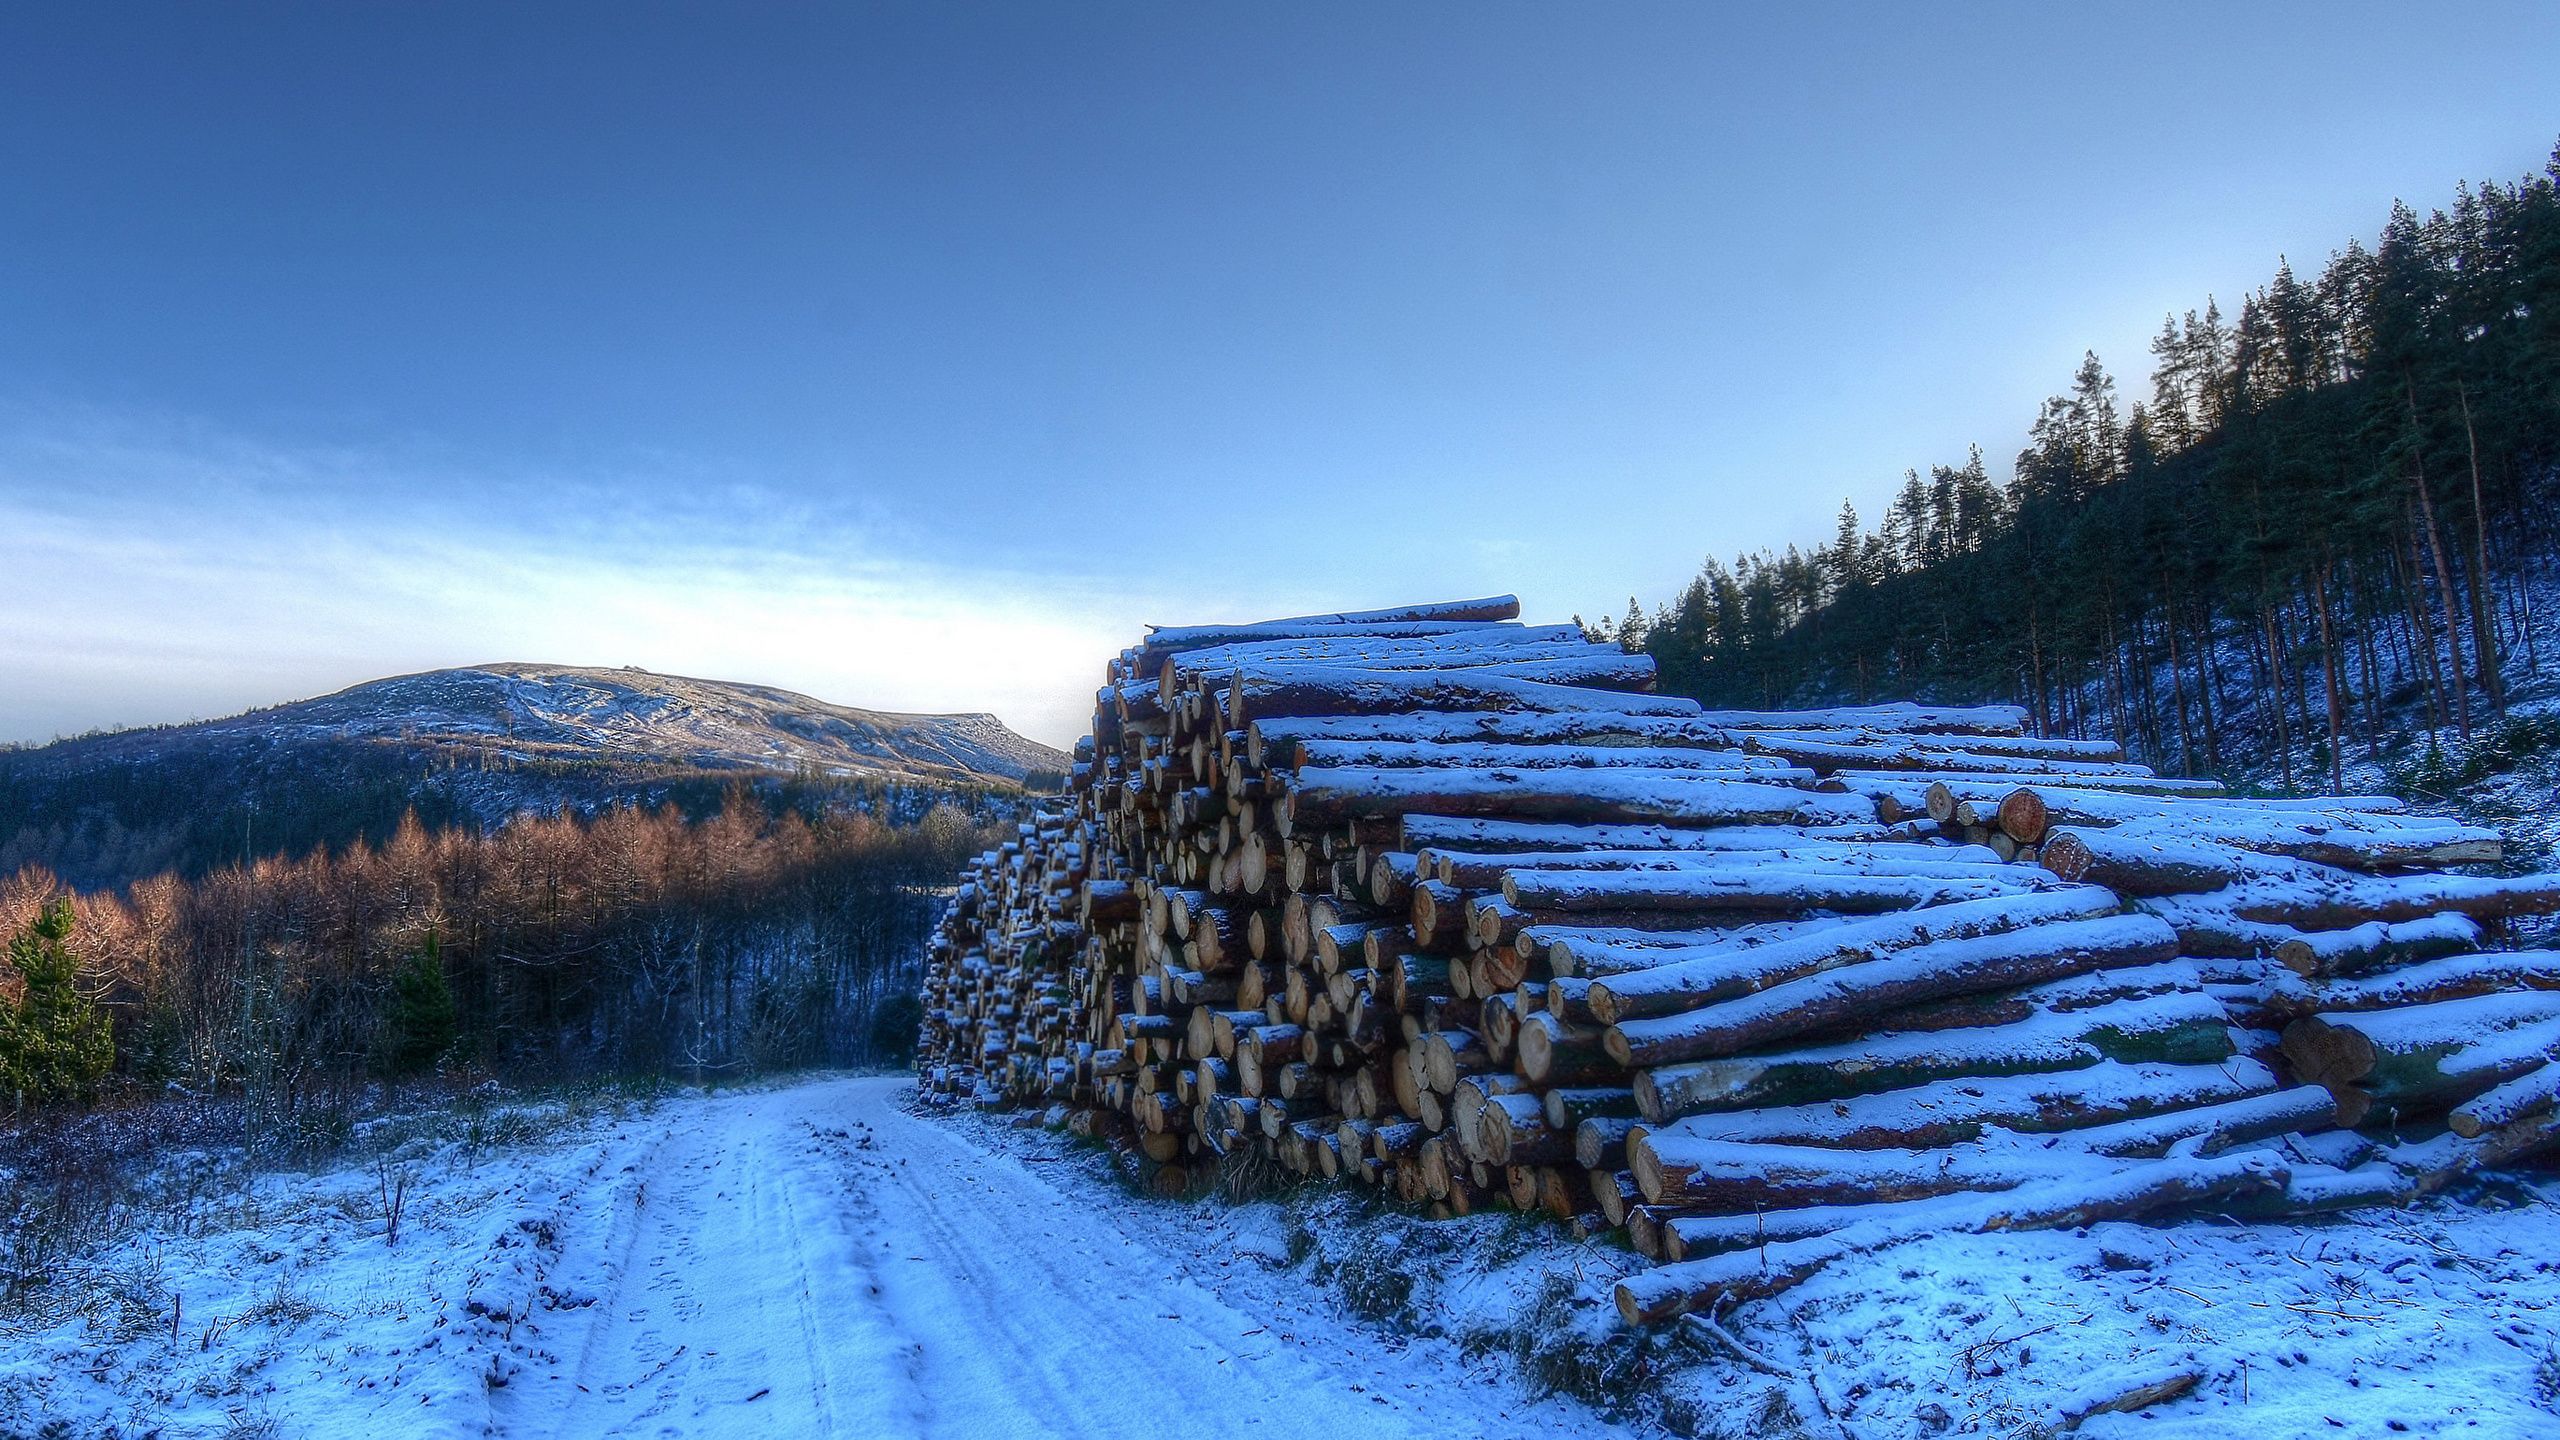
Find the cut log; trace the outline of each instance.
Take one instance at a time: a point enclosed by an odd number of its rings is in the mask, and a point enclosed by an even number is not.
[[[2292,813],[2257,816],[2219,807],[2198,807],[2198,811],[2129,822],[2103,833],[2117,846],[2152,844],[2173,855],[2193,846],[2217,847],[2362,871],[2439,867],[2496,862],[2503,855],[2503,844],[2496,831],[2448,822],[2421,823],[2386,817],[2364,820],[2348,815],[2316,817]],[[2087,851],[2090,828],[2075,827],[2046,834],[2047,849],[2060,835],[2071,835],[2078,850]],[[2124,860],[2099,856],[2101,869]],[[2180,884],[2179,889],[2210,888],[2199,884]],[[2230,873],[2229,879],[2242,878],[2246,870]]]
[[[1512,743],[1442,743],[1308,738],[1287,746],[1286,764],[1271,767],[1276,770],[1313,768],[1634,769],[1785,781],[1810,780],[1810,773],[1776,759],[1737,751],[1686,746],[1595,745]]]
[[[1996,1129],[2043,1134],[2101,1126],[2168,1112],[2237,1101],[2285,1088],[2273,1071],[2253,1059],[2237,1058],[2213,1066],[2107,1062],[2072,1071],[1948,1081],[1800,1106],[1706,1113],[1684,1118],[1665,1128],[1683,1134],[1728,1140],[1859,1149],[1883,1147],[1921,1149],[1971,1143]]]
[[[1591,824],[1454,817],[1407,813],[1399,823],[1400,848],[1416,852],[1426,849],[1465,854],[1541,853],[1560,854],[1587,851],[1663,852],[1670,851],[1783,849],[1812,845],[1845,846],[1872,844],[1883,832],[1875,825],[1775,826],[1726,826],[1713,829],[1692,829],[1656,824]]]
[[[1585,1084],[1617,1074],[1619,1067],[1606,1053],[1601,1032],[1595,1027],[1573,1027],[1544,1011],[1521,1017],[1515,1047],[1519,1072],[1535,1086]]]
[[[2028,1183],[2104,1173],[2106,1168],[2066,1155],[2023,1156],[1974,1148],[1939,1150],[1851,1150],[1705,1139],[1669,1130],[1649,1130],[1629,1142],[1629,1167],[1648,1202],[1690,1204],[1725,1213],[1803,1206],[1891,1202],[1969,1191],[2006,1190]]]
[[[1298,771],[1274,807],[1282,834],[1364,817],[1392,817],[1418,811],[1430,814],[1595,823],[1664,822],[1704,826],[1738,824],[1780,825],[1859,824],[1873,819],[1870,810],[1852,797],[1814,794],[1780,785],[1744,780],[1707,779],[1677,771],[1613,770],[1586,773],[1537,770],[1397,770],[1357,768]]]
[[[1574,1158],[1574,1137],[1570,1131],[1559,1131],[1547,1125],[1541,1098],[1532,1093],[1522,1092],[1491,1097],[1485,1104],[1479,1118],[1479,1134],[1487,1163],[1551,1166]]]
[[[1754,848],[1663,850],[1596,850],[1486,854],[1427,848],[1417,854],[1418,869],[1423,875],[1472,889],[1499,889],[1511,875],[1581,872],[1640,873],[1743,873],[1762,870],[1797,870],[1845,876],[1910,877],[1998,880],[2017,885],[2021,877],[1988,849],[1965,848],[1920,850],[1916,847],[1855,847],[1802,839],[1789,845]]]
[[[1297,746],[1309,742],[1465,745],[1470,744],[1618,746],[1736,749],[1735,737],[1725,729],[1700,722],[1691,712],[1640,713],[1604,709],[1573,711],[1447,711],[1268,718],[1246,727],[1245,754],[1256,768],[1286,770],[1298,767]]]
[[[2363,977],[2297,987],[2271,997],[2269,1008],[2291,1020],[2314,1014],[2385,1010],[2519,990],[2560,991],[2560,951],[2525,951],[2521,952],[2455,954]]]
[[[1744,912],[1869,914],[2024,895],[2037,887],[2011,879],[1842,874],[1812,869],[1789,869],[1782,865],[1655,871],[1508,871],[1502,885],[1505,901],[1520,909],[1538,914],[1569,914],[1595,911]]]
[[[1462,1147],[1472,1155],[1479,1153],[1482,1145],[1479,1126],[1483,1109],[1487,1102],[1498,1096],[1523,1093],[1530,1088],[1526,1079],[1505,1072],[1462,1076],[1454,1087],[1450,1112],[1451,1128],[1458,1137]]]
[[[1278,640],[1343,637],[1388,638],[1481,632],[1494,622],[1510,620],[1518,614],[1517,598],[1505,596],[1478,601],[1448,602],[1393,611],[1347,612],[1339,615],[1298,617],[1241,624],[1156,627],[1135,653],[1134,669],[1150,675],[1163,656],[1217,645],[1263,643]]]
[[[2041,925],[2104,916],[2118,909],[2118,898],[2099,887],[2084,887],[1908,911],[1875,920],[1815,927],[1773,943],[1712,945],[1645,970],[1601,978],[1587,996],[1595,1016],[1611,1024],[1668,1015],[1757,992],[1772,985],[1932,943],[1993,935]]]
[[[1860,736],[1830,740],[1802,732],[1745,732],[1740,737],[1751,752],[1786,760],[1824,774],[1841,770],[1989,774],[2012,772],[2053,776],[2153,778],[2148,767],[2050,753],[2006,754],[1966,748],[1963,739],[1947,738]]]
[[[1594,1116],[1584,1117],[1573,1126],[1574,1160],[1586,1169],[1596,1171],[1622,1169],[1627,1163],[1627,1145],[1642,1126],[1642,1122],[1631,1116]]]
[[[2275,945],[2274,956],[2291,970],[2307,978],[2348,975],[2455,954],[2479,944],[2482,932],[2478,922],[2462,914],[2428,916],[2396,923],[2375,921],[2343,930],[2299,932]]]
[[[2236,886],[2218,898],[2239,918],[2292,925],[2305,930],[2341,930],[2373,921],[2408,922],[2447,912],[2486,921],[2560,912],[2560,876],[2484,877],[2453,875],[2359,876],[2329,871],[2304,877]]]
[[[2545,1063],[2514,1077],[2455,1108],[2448,1117],[2448,1125],[2455,1134],[2468,1139],[2551,1114],[2560,1107],[2560,1064]]]
[[[1877,959],[1771,985],[1759,992],[1682,1014],[1614,1024],[1607,1033],[1607,1052],[1621,1064],[1633,1068],[1737,1054],[1808,1033],[1851,1026],[1863,1015],[1952,996],[2039,983],[2106,968],[2156,963],[2175,956],[2177,940],[2168,926],[2149,916],[2112,916],[1917,946]]]
[[[1195,687],[1221,688],[1240,670],[1263,673],[1290,668],[1316,666],[1376,670],[1461,669],[1545,659],[1586,657],[1592,648],[1568,626],[1504,626],[1482,625],[1436,634],[1391,637],[1335,634],[1220,644],[1169,654],[1154,671],[1156,701],[1172,713]]]
[[[1988,1029],[1876,1035],[1819,1049],[1721,1059],[1642,1072],[1633,1092],[1647,1120],[1656,1124],[1714,1110],[1797,1105],[1950,1079],[2075,1070],[2110,1060],[2209,1065],[2233,1054],[2222,1006],[2205,994],[2189,992],[2135,1000]]]
[[[2312,1016],[2294,1023],[2284,1031],[2284,1051],[2305,1079],[2334,1087],[2354,1083],[2376,1084],[2397,1089],[2424,1087],[2442,1059],[2508,1031],[2560,1019],[2560,993],[2515,991],[2384,1010]]]
[[[1894,702],[1873,705],[1840,707],[1825,710],[1775,711],[1716,710],[1702,712],[1702,720],[1732,730],[1800,731],[1838,730],[1895,734],[1926,734],[2016,736],[2023,734],[2028,713],[2021,707],[2005,705],[1954,707]]]
[[[1225,690],[1224,723],[1239,728],[1281,716],[1389,715],[1436,709],[1683,716],[1697,713],[1694,701],[1626,692],[1651,686],[1650,657],[1621,657],[1625,661],[1537,662],[1515,667],[1450,671],[1370,671],[1344,667],[1296,666],[1237,677]],[[1612,682],[1612,689],[1581,688],[1596,681]]]
[[[1619,1282],[1614,1296],[1623,1319],[1631,1326],[1658,1323],[1692,1311],[1706,1311],[1734,1301],[1770,1297],[1793,1288],[1835,1260],[1940,1230],[1981,1231],[2065,1228],[2281,1189],[2288,1177],[2286,1169],[2262,1154],[2199,1160],[2169,1160],[2128,1167],[2099,1179],[2058,1181],[1993,1196],[1892,1209],[1889,1213],[1822,1235],[1644,1271]]]
[[[2335,1123],[2335,1098],[2322,1086],[2303,1085],[2231,1101],[2176,1110],[2132,1120],[2060,1132],[2049,1143],[2120,1158],[2161,1157],[2177,1146],[2182,1153],[2215,1154],[2232,1147],[2282,1135],[2323,1131]]]
[[[2375,1111],[2395,1121],[2408,1114],[2458,1106],[2535,1069],[2560,1054],[2560,994],[2528,993],[2490,995],[2392,1011],[2313,1017],[2286,1027],[2283,1050],[2305,1079],[2327,1087],[2337,1099],[2339,1123],[2357,1126]]]

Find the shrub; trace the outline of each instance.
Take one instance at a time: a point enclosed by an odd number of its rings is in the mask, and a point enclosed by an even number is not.
[[[869,1053],[876,1061],[904,1067],[913,1061],[925,1010],[919,997],[904,992],[884,997],[874,1009],[870,1019],[868,1038]]]

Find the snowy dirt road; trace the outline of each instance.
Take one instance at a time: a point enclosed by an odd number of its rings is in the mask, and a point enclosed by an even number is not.
[[[1531,1406],[1499,1380],[1411,1353],[1384,1355],[1380,1339],[1327,1316],[1305,1285],[1256,1265],[1199,1276],[1115,1226],[1111,1211],[1050,1184],[1038,1163],[991,1152],[900,1109],[904,1078],[835,1079],[669,1107],[669,1124],[624,1159],[607,1213],[586,1213],[542,1270],[513,1373],[489,1396],[494,1434],[529,1436],[1008,1437],[1151,1433],[1179,1416],[1213,1414],[1222,1433],[1299,1438],[1418,1434],[1481,1436],[1614,1432],[1557,1402]]]

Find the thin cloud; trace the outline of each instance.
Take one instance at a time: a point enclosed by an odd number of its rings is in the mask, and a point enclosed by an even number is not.
[[[670,489],[662,476],[524,480],[480,474],[435,475],[412,459],[330,451],[302,454],[211,437],[199,444],[54,432],[0,439],[0,664],[13,679],[0,693],[0,735],[36,741],[70,730],[215,715],[405,670],[504,659],[619,665],[777,684],[841,703],[891,710],[991,710],[1025,733],[1060,744],[1082,729],[1101,664],[1158,604],[1106,580],[919,560],[845,515],[780,503],[752,484]]]

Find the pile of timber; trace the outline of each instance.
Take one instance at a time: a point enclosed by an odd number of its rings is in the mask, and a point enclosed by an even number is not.
[[[920,1063],[928,1097],[1033,1108],[1115,1145],[1149,1186],[1176,1194],[1230,1159],[1377,1187],[1436,1216],[1535,1209],[1661,1262],[1617,1287],[1630,1324],[1785,1290],[1836,1257],[1930,1231],[2064,1226],[2187,1209],[2270,1215],[2390,1203],[2560,1140],[2560,954],[2496,951],[2511,919],[2560,911],[2560,877],[2479,874],[2501,859],[2496,832],[2413,815],[2387,797],[2258,801],[2149,771],[2104,742],[2027,735],[2020,709],[1893,704],[1798,712],[1724,712],[1653,694],[1651,660],[1587,642],[1575,626],[1522,626],[1510,597],[1154,632],[1111,662],[1067,794],[969,866],[932,942]]]

